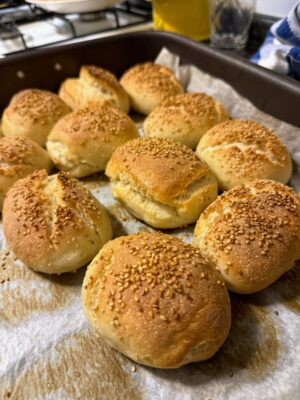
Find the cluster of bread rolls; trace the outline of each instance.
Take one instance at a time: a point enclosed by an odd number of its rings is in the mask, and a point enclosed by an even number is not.
[[[294,265],[300,254],[300,199],[292,189],[286,186],[292,172],[292,163],[287,149],[274,132],[254,121],[232,120],[220,102],[203,93],[185,93],[182,85],[170,69],[152,62],[131,67],[119,81],[112,73],[96,66],[82,66],[78,78],[67,79],[61,85],[59,95],[38,89],[27,89],[15,95],[2,115],[2,129],[4,137],[0,139],[0,201],[3,205],[3,226],[8,245],[19,259],[36,271],[52,274],[74,271],[90,262],[83,284],[82,298],[84,310],[91,324],[111,346],[137,362],[158,368],[175,368],[185,364],[210,358],[224,342],[229,332],[231,320],[230,300],[227,289],[240,293],[252,293],[268,286]],[[110,181],[113,195],[135,216],[155,228],[164,229],[180,228],[196,222],[193,245],[189,245],[177,238],[160,232],[135,234],[114,239],[109,213],[78,179],[104,170]],[[147,116],[143,125],[144,137],[140,137],[136,125],[128,115],[130,109]]]

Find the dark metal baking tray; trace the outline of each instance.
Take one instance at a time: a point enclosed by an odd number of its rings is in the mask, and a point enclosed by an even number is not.
[[[39,50],[33,50],[10,56],[0,60],[0,112],[7,104],[11,96],[21,89],[31,87],[44,88],[55,92],[64,78],[78,75],[78,70],[83,63],[92,63],[108,69],[120,76],[124,70],[136,63],[154,59],[164,45],[171,51],[180,55],[181,63],[193,64],[214,76],[223,79],[234,87],[238,92],[246,97],[262,110],[280,119],[300,127],[300,83],[290,78],[276,74],[253,64],[237,56],[233,57],[202,44],[171,33],[148,31],[121,35]]]

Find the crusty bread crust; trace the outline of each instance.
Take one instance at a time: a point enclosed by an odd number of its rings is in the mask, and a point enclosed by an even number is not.
[[[150,225],[161,228],[175,228],[196,221],[201,213],[217,196],[217,186],[216,179],[205,164],[187,147],[170,140],[157,138],[141,138],[132,140],[117,148],[107,166],[106,173],[112,181],[112,191],[115,197],[122,201],[136,217],[142,219]]]
[[[57,274],[76,270],[90,261],[104,244],[112,238],[112,230],[110,221],[105,209],[80,182],[63,172],[48,177],[46,170],[38,171],[27,177],[18,181],[10,190],[5,198],[3,210],[3,223],[4,233],[10,248],[21,261],[34,270],[51,274]]]
[[[44,146],[50,132],[55,123],[62,117],[71,111],[69,107],[55,94],[45,90],[35,89],[26,89],[13,96],[8,106],[4,111],[2,119],[2,130],[4,135],[7,136],[16,135],[26,137],[36,142],[41,146]]]
[[[219,124],[214,127],[202,137],[198,146],[196,152],[201,159],[208,164],[217,177],[221,189],[228,190],[240,184],[245,183],[254,179],[270,179],[286,184],[290,178],[292,171],[292,164],[290,156],[286,147],[271,130],[254,121],[240,120],[231,120]]]
[[[60,120],[53,128],[48,138],[47,144],[47,148],[51,158],[59,169],[70,172],[72,176],[80,178],[104,170],[114,150],[120,145],[131,139],[139,137],[138,131],[133,121],[123,112],[109,105],[96,106],[94,105],[76,110]]]
[[[263,289],[271,284],[287,271],[294,266],[295,261],[300,258],[300,199],[292,189],[280,183],[266,180],[256,180],[243,185],[239,186],[225,193],[209,206],[201,216],[195,228],[194,243],[205,257],[220,270],[230,290],[239,293],[253,293]]]
[[[159,233],[141,233],[118,238],[106,244],[89,266],[83,284],[82,300],[85,313],[94,329],[100,333],[106,342],[136,362],[158,368],[176,368],[188,363],[208,359],[217,351],[224,342],[229,332],[231,317],[230,300],[225,286],[220,274],[204,261],[197,249],[190,245],[185,244],[179,239]]]
[[[59,95],[73,110],[85,106],[109,103],[117,107],[125,113],[129,113],[129,99],[124,89],[118,81],[115,75],[108,71],[99,67],[92,65],[83,65],[80,70],[79,78],[70,78],[65,80],[62,84],[59,91]]]
[[[131,105],[134,110],[140,113],[147,115],[164,100],[169,97],[183,92],[183,88],[181,84],[170,69],[164,66],[147,62],[147,63],[135,65],[125,72],[120,81],[120,82],[125,89],[129,96]]]
[[[0,140],[0,210],[2,210],[4,198],[6,194],[16,181],[29,175],[36,170],[46,169],[49,173],[53,165],[47,152],[36,143],[26,137],[24,137],[13,135],[14,136],[1,137]]]
[[[228,115],[220,102],[216,101],[211,97],[203,93],[186,93],[169,97],[153,110],[145,120],[143,125],[145,136],[166,138],[174,140],[193,149],[197,146],[202,136],[210,129],[217,124],[228,119]]]

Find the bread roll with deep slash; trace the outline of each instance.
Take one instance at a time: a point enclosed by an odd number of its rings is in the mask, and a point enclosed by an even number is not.
[[[204,210],[217,196],[217,182],[207,165],[200,160],[191,149],[168,139],[154,138],[141,138],[132,140],[117,148],[113,154],[106,168],[106,174],[110,178],[113,195],[125,205],[134,216],[157,228],[176,228],[195,222]]]
[[[115,75],[108,71],[95,65],[85,65],[80,68],[79,78],[67,78],[62,84],[59,91],[59,96],[74,110],[85,106],[109,104],[113,105],[128,114],[129,110],[129,99],[124,89],[118,81]]]
[[[27,177],[18,181],[9,191],[4,201],[3,214],[3,226],[6,239],[10,248],[18,258],[29,267],[37,271],[52,274],[59,274],[76,270],[89,262],[106,242],[112,238],[112,229],[110,220],[105,209],[98,201],[80,182],[63,172],[50,176],[44,171],[38,171]]]
[[[139,137],[138,131],[133,121],[124,113],[118,109],[109,105],[96,106],[92,105],[74,111],[63,118],[55,125],[50,134],[46,145],[50,156],[58,169],[69,172],[72,176],[81,178],[104,170],[114,150],[120,145],[131,139]]]

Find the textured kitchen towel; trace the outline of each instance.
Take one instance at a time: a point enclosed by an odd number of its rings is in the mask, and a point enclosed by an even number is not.
[[[293,8],[287,17],[275,23],[271,28],[262,46],[257,53],[253,56],[251,60],[259,65],[277,72],[289,75],[299,80],[300,80],[300,1]]]

